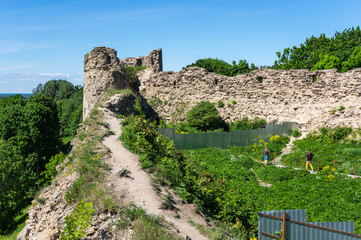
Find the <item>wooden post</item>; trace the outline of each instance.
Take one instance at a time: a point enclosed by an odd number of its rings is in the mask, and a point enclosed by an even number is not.
[[[302,157],[301,155],[301,170],[303,168]]]
[[[318,162],[317,172],[319,172],[319,159]]]
[[[335,166],[335,159],[334,162],[334,169],[336,169]]]
[[[286,228],[287,220],[286,211],[283,211],[283,219],[282,234],[282,240],[285,240],[286,238]]]

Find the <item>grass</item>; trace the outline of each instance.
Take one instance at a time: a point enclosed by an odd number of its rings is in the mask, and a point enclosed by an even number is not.
[[[225,230],[219,227],[214,227],[210,228],[200,224],[195,223],[192,221],[188,221],[188,223],[192,226],[196,227],[200,232],[202,234],[211,240],[218,240],[233,239]]]
[[[119,213],[120,218],[116,224],[119,229],[124,229],[128,227],[132,228],[134,235],[134,239],[139,240],[150,240],[154,239],[165,240],[179,240],[183,238],[178,237],[176,233],[171,230],[171,224],[165,221],[162,217],[151,215],[146,214],[145,210],[141,208],[132,205],[121,209]]]
[[[143,209],[133,206],[128,207],[120,206],[105,185],[106,181],[105,178],[106,172],[110,169],[105,160],[108,158],[109,149],[102,144],[102,140],[104,136],[108,136],[114,133],[105,127],[105,124],[98,124],[102,122],[102,112],[98,110],[94,110],[90,113],[90,117],[83,123],[88,127],[82,129],[78,134],[82,141],[81,146],[76,147],[73,151],[73,156],[68,167],[73,168],[77,173],[79,177],[73,183],[65,195],[66,202],[73,205],[85,200],[92,203],[96,211],[107,211],[119,217],[119,220],[115,225],[118,229],[131,228],[134,234],[134,239],[179,239],[175,233],[170,230],[170,226],[163,218],[147,215]]]
[[[124,96],[129,96],[133,94],[132,90],[128,88],[127,89],[123,89],[119,90],[120,89],[114,89],[112,88],[108,90],[106,94],[106,98],[110,98],[108,97],[113,96],[117,94],[120,94]]]

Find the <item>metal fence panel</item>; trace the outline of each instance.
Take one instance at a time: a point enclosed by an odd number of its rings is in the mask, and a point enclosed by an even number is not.
[[[177,149],[192,149],[212,147],[221,148],[227,148],[230,146],[247,146],[257,142],[262,139],[266,142],[268,142],[270,137],[275,135],[284,136],[289,136],[292,132],[294,130],[298,128],[297,124],[293,122],[287,122],[280,125],[266,125],[266,127],[253,130],[235,130],[230,132],[216,133],[202,133],[180,134],[175,134],[175,129],[168,128],[158,129],[158,132],[169,137],[174,143]]]
[[[273,240],[273,238],[267,236],[261,235],[261,231],[274,235],[282,229],[282,221],[266,217],[259,216],[258,225],[258,239],[261,240]],[[300,210],[284,210],[286,211],[287,219],[291,219],[303,222],[307,221],[306,220],[306,210],[302,209],[298,209]],[[287,233],[288,238],[286,239],[290,239],[290,235],[289,237],[288,234],[291,232],[296,232],[297,234],[298,235],[303,236],[303,232],[299,232],[299,229],[289,223],[287,223],[287,230],[286,235]],[[274,211],[263,211],[259,213],[261,213],[274,216],[279,217],[281,218],[283,214],[283,210],[276,210]],[[303,239],[301,238],[296,238],[299,239]]]
[[[354,222],[310,222],[306,223],[306,210],[285,210],[287,218],[286,225],[286,239],[289,240],[361,240],[361,235],[353,236],[346,233],[354,234]],[[276,236],[278,235],[276,233],[281,231],[282,227],[282,220],[283,210],[279,211],[265,211],[259,212],[258,231],[258,240],[273,240],[274,238],[266,236],[261,233],[264,232]],[[334,230],[321,229],[314,226],[318,226],[326,228],[332,229]],[[278,219],[274,219],[271,216],[278,217]],[[269,216],[264,216],[262,214],[271,215]],[[337,230],[341,231],[343,232],[337,232]]]

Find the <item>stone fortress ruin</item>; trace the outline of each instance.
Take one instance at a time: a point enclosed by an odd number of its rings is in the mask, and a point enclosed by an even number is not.
[[[90,111],[109,88],[121,89],[131,86],[125,77],[124,66],[147,66],[147,68],[138,72],[138,84],[139,93],[152,104],[155,111],[166,121],[184,120],[186,114],[197,102],[208,101],[216,103],[220,101],[224,103],[223,107],[216,106],[222,118],[228,121],[234,121],[240,119],[244,116],[266,118],[268,123],[279,123],[291,121],[299,123],[302,129],[308,131],[324,126],[348,126],[356,128],[361,126],[361,67],[344,73],[338,73],[336,69],[312,71],[303,69],[295,70],[284,70],[262,69],[231,77],[211,73],[204,69],[196,67],[187,68],[177,72],[163,71],[162,62],[162,49],[154,50],[148,56],[133,58],[118,59],[117,53],[114,49],[103,47],[96,47],[84,57],[84,119],[89,115]]]

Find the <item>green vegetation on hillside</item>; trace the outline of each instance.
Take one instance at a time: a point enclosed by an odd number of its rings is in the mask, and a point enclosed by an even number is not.
[[[25,206],[29,204],[31,198],[39,188],[37,187],[45,182],[42,173],[46,171],[46,165],[51,157],[58,153],[61,145],[59,134],[58,119],[58,114],[56,106],[51,99],[42,95],[36,95],[26,99],[19,95],[0,99],[0,167],[1,171],[0,182],[0,232],[4,231],[14,225],[15,218]]]
[[[0,181],[0,234],[7,231],[12,231],[14,227],[23,222],[26,215],[22,212],[30,203],[42,186],[48,184],[56,174],[56,166],[62,162],[66,156],[62,151],[69,151],[69,147],[65,147],[62,142],[61,137],[74,136],[82,119],[82,88],[73,86],[70,82],[63,80],[52,80],[43,85],[39,84],[33,91],[33,95],[27,99],[20,95],[16,95],[6,98],[0,98],[0,168],[1,172]]]
[[[197,204],[198,208],[209,217],[220,220],[227,224],[229,231],[235,239],[249,239],[257,236],[258,219],[257,212],[267,210],[292,209],[307,209],[308,221],[355,221],[355,233],[361,233],[361,216],[358,210],[360,205],[361,179],[355,179],[336,174],[331,166],[324,166],[323,170],[316,175],[312,174],[305,170],[296,170],[290,167],[280,168],[273,166],[265,166],[262,162],[262,152],[267,145],[271,153],[271,157],[280,155],[289,138],[272,137],[269,144],[262,141],[246,147],[231,147],[227,149],[217,149],[213,148],[192,150],[181,152],[174,148],[173,143],[156,131],[156,125],[149,123],[140,115],[127,120],[127,124],[124,128],[121,138],[130,150],[140,155],[140,160],[143,167],[148,169],[158,177],[160,181],[173,187],[184,200]],[[342,146],[352,134],[352,130],[345,128],[338,128],[334,129],[321,129],[322,136],[333,143]],[[300,146],[303,142],[302,155],[307,153],[306,148],[318,142],[320,143],[312,147],[317,148],[326,143],[321,138],[311,134],[307,139],[297,141],[295,146]],[[355,154],[360,146],[360,142],[354,138],[349,141],[348,147],[342,149],[344,155]],[[256,178],[273,185],[269,187],[261,187]],[[319,157],[315,149],[315,158]],[[325,156],[331,153],[325,150]],[[339,162],[347,162],[341,158]],[[262,163],[258,163],[259,156]]]
[[[335,172],[341,173],[354,174],[354,167],[356,166],[357,175],[361,175],[361,142],[359,139],[361,132],[345,127],[337,127],[332,129],[328,128],[321,128],[319,133],[315,132],[308,134],[306,138],[301,139],[294,142],[294,146],[291,154],[283,155],[282,160],[284,163],[287,157],[287,165],[299,168],[301,167],[301,156],[303,159],[303,167],[305,167],[305,156],[309,148],[314,156],[312,163],[315,170],[317,169],[318,161],[321,169],[328,165],[332,169],[335,163],[336,167]]]

